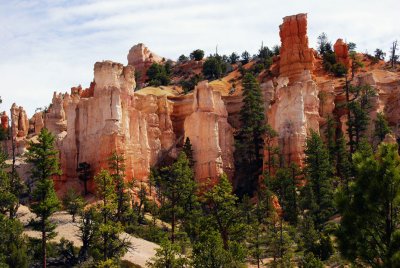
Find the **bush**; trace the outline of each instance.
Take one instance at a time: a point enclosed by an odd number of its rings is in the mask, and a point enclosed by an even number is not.
[[[195,86],[203,79],[202,75],[199,75],[197,74],[193,76],[186,80],[181,81],[180,84],[181,85],[184,92],[186,94],[191,91],[194,90]]]
[[[208,79],[216,79],[220,78],[225,71],[226,67],[225,63],[224,63],[220,57],[216,56],[210,56],[205,62],[203,66],[203,72],[204,76]]]
[[[200,49],[197,49],[193,51],[190,55],[190,59],[197,61],[199,61],[203,59],[204,55],[204,51]]]
[[[182,63],[187,61],[190,59],[188,57],[182,54],[180,57],[179,55],[178,62]]]
[[[347,68],[344,64],[340,63],[337,63],[333,64],[333,65],[331,69],[332,73],[337,77],[343,77],[347,72]]]
[[[153,63],[147,71],[146,73],[148,77],[148,81],[149,85],[154,86],[161,86],[161,85],[165,86],[169,84],[170,82],[171,67],[168,63],[164,65]]]

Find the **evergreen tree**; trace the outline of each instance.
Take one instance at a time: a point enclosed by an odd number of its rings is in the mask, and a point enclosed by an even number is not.
[[[161,179],[162,194],[166,197],[167,201],[164,205],[164,208],[168,211],[171,216],[171,242],[174,243],[175,241],[175,236],[177,221],[183,218],[184,214],[185,208],[189,203],[188,203],[195,193],[196,189],[196,184],[193,178],[193,173],[189,165],[189,161],[186,156],[184,152],[181,152],[178,157],[178,158],[171,166],[163,168],[164,174]]]
[[[385,138],[386,134],[389,134],[391,131],[385,118],[383,114],[382,113],[378,113],[375,122],[374,136],[378,141],[378,143],[382,142]]]
[[[336,127],[336,123],[334,119],[332,117],[328,116],[327,123],[326,134],[327,144],[327,148],[329,152],[329,159],[332,166],[334,166],[336,161],[336,147],[337,149],[335,137]]]
[[[333,200],[333,188],[331,180],[332,168],[329,162],[329,156],[328,151],[320,137],[316,132],[312,131],[310,137],[307,138],[305,151],[306,157],[305,161],[306,165],[305,169],[307,182],[306,186],[303,188],[302,192],[303,198],[308,201],[303,203],[305,207],[302,208],[309,210],[310,215],[314,218],[314,222],[317,228],[321,229],[323,223],[334,213]]]
[[[296,225],[297,224],[299,209],[297,189],[297,185],[299,184],[298,177],[300,174],[300,170],[297,165],[293,164],[288,168],[282,168],[278,169],[275,176],[271,181],[271,189],[277,196],[280,204],[283,210],[283,218],[291,224]]]
[[[125,238],[120,237],[123,230],[122,226],[120,222],[113,222],[113,215],[117,208],[115,188],[115,184],[111,175],[106,170],[102,170],[99,174],[95,176],[95,181],[97,188],[97,196],[100,201],[98,205],[99,216],[95,217],[98,226],[96,229],[94,241],[92,249],[95,259],[104,262],[110,260],[117,262],[131,246],[129,241]]]
[[[112,172],[111,174],[113,181],[115,185],[116,201],[117,205],[115,218],[120,222],[124,224],[124,216],[127,212],[129,208],[129,197],[126,191],[127,187],[125,181],[125,160],[123,154],[118,154],[115,150],[108,159],[109,163],[109,168]]]
[[[223,242],[218,232],[211,230],[205,230],[201,235],[197,242],[193,246],[193,267],[203,268],[218,267],[232,267],[233,259],[230,252],[225,250],[223,246]]]
[[[343,187],[347,192],[352,175],[352,170],[351,157],[349,152],[348,152],[346,143],[345,139],[342,134],[341,136],[337,142],[336,163],[336,173],[339,178],[340,178],[341,182],[341,187]]]
[[[355,97],[352,99],[348,98],[347,106],[348,110],[348,116],[349,116],[347,124],[348,126],[349,141],[352,153],[354,152],[354,148],[357,147],[362,138],[365,137],[365,132],[368,127],[370,119],[369,116],[369,112],[372,107],[371,104],[371,100],[376,94],[375,89],[368,85],[362,86],[349,86],[348,92],[345,94],[351,94]]]
[[[72,217],[72,222],[75,222],[75,216],[81,212],[85,205],[85,201],[83,199],[74,189],[70,188],[65,195],[62,201],[63,201],[63,205],[64,207]]]
[[[169,240],[164,240],[156,251],[155,257],[151,258],[151,260],[146,263],[146,266],[152,268],[180,268],[189,267],[188,261],[185,257],[180,254],[179,246],[170,242]]]
[[[90,250],[93,245],[96,233],[98,222],[95,218],[96,216],[96,212],[94,207],[89,208],[80,212],[80,218],[78,227],[79,229],[78,236],[82,243],[82,245],[79,251],[78,260],[80,262],[84,262],[89,258],[89,254]]]
[[[60,204],[55,191],[52,176],[62,174],[59,168],[58,151],[54,149],[54,136],[45,128],[43,128],[38,137],[38,142],[36,143],[32,141],[29,144],[28,150],[26,154],[27,162],[32,163],[31,176],[34,182],[34,186],[31,209],[36,215],[35,226],[41,233],[42,266],[46,267],[47,263],[46,259],[47,255],[46,246],[48,240],[55,236],[54,235],[55,224],[49,221],[50,216],[59,209]]]
[[[14,219],[9,219],[3,215],[0,214],[0,267],[27,268],[29,263],[29,259],[27,254],[27,250],[26,239],[23,235],[23,226],[18,220]]]
[[[267,129],[265,123],[264,105],[260,87],[257,81],[253,75],[248,72],[243,79],[243,105],[240,111],[240,117],[241,127],[236,137],[236,157],[238,166],[242,171],[242,173],[249,177],[246,182],[242,182],[242,187],[245,187],[244,193],[251,195],[257,187],[258,177],[261,173],[263,162],[263,158],[262,151],[264,143],[264,136]]]
[[[236,205],[238,198],[232,193],[233,189],[226,175],[222,174],[218,183],[214,187],[204,194],[204,204],[208,213],[208,222],[212,228],[215,228],[220,234],[223,244],[224,249],[228,251],[230,247],[230,242],[243,239],[244,231],[244,226],[238,209]]]
[[[79,180],[83,181],[84,185],[84,195],[86,196],[88,193],[87,184],[90,179],[90,164],[86,162],[82,162],[78,164],[77,173],[78,171],[78,176]]]
[[[381,144],[378,149],[378,152],[374,155],[371,148],[367,143],[363,143],[359,150],[354,154],[353,159],[355,170],[355,181],[350,190],[350,195],[341,194],[338,198],[338,204],[339,210],[342,216],[340,226],[338,233],[339,243],[339,247],[344,257],[354,262],[363,261],[366,265],[374,267],[398,267],[399,263],[398,257],[400,253],[400,237],[398,228],[400,223],[400,206],[398,201],[400,197],[400,160],[397,145],[389,144]]]
[[[194,166],[195,161],[194,161],[192,145],[188,136],[185,140],[185,142],[182,150],[186,155],[187,158],[189,162],[189,165],[192,169]]]

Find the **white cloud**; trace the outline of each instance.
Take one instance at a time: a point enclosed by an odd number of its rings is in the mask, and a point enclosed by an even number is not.
[[[126,55],[131,46],[140,42],[147,44],[156,54],[175,59],[182,53],[189,54],[193,49],[202,48],[208,54],[214,52],[216,44],[220,53],[242,52],[247,49],[250,53],[256,53],[262,41],[267,45],[271,46],[279,43],[279,26],[284,16],[306,12],[308,16],[310,46],[315,46],[317,36],[322,32],[326,32],[333,43],[339,37],[357,43],[359,50],[372,52],[377,47],[387,51],[392,40],[400,39],[397,20],[400,4],[399,0],[355,0],[318,1],[306,0],[301,1],[285,0],[280,1],[260,0],[202,0],[115,0],[111,1],[99,0],[44,0],[0,1],[0,95],[4,101],[0,109],[8,110],[13,101],[25,107],[31,116],[36,107],[47,105],[51,99],[53,91],[69,91],[70,87],[79,84],[86,87],[93,78],[93,63],[106,59],[126,63]]]

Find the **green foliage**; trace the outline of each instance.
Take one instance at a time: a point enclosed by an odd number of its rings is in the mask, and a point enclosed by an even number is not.
[[[300,175],[300,170],[298,166],[293,164],[288,168],[282,168],[278,169],[274,177],[271,181],[270,185],[271,189],[277,196],[280,204],[283,210],[283,218],[291,224],[296,226],[299,212],[298,201],[298,191],[297,186],[299,182],[298,176]]]
[[[24,268],[28,267],[29,262],[29,258],[27,254],[26,240],[23,234],[23,227],[21,223],[17,220],[13,219],[9,219],[1,214],[0,216],[0,267],[7,267]]]
[[[169,240],[164,240],[161,244],[159,249],[156,250],[155,256],[150,261],[146,263],[146,266],[152,268],[180,268],[189,267],[188,261],[184,256],[180,254],[179,246],[170,242]]]
[[[386,53],[384,53],[381,49],[377,48],[374,52],[373,62],[376,63],[380,61],[380,60],[384,60],[384,59],[386,55]]]
[[[100,202],[97,206],[98,213],[100,214],[93,216],[97,226],[95,230],[92,250],[92,254],[95,259],[99,261],[105,261],[109,260],[118,261],[126,252],[131,246],[130,241],[125,237],[120,237],[123,230],[121,223],[112,221],[114,213],[117,209],[115,186],[113,178],[108,171],[102,170],[99,174],[95,176],[95,180],[97,188],[97,196]],[[114,168],[118,168],[115,165]]]
[[[169,65],[167,64],[163,65],[161,64],[153,63],[149,68],[146,73],[146,74],[148,78],[148,82],[150,86],[156,86],[154,87],[161,86],[167,86],[170,82],[170,77],[171,73],[170,72]]]
[[[198,74],[192,75],[189,79],[180,81],[180,85],[181,85],[183,89],[185,94],[189,93],[190,91],[194,90],[195,86],[201,81],[203,80],[203,76]]]
[[[372,107],[371,103],[371,99],[376,95],[375,89],[368,85],[364,85],[362,86],[350,86],[349,89],[350,93],[355,97],[347,103],[347,107],[349,110],[349,116],[347,124],[348,128],[349,140],[350,146],[358,146],[361,139],[365,137],[365,133],[368,128],[369,122],[370,121],[369,112]]]
[[[250,56],[249,52],[245,51],[241,54],[242,62],[242,64],[247,64],[250,60],[251,56]]]
[[[27,162],[32,164],[31,177],[34,183],[34,188],[32,196],[32,200],[31,211],[36,214],[37,218],[34,222],[34,227],[42,232],[42,262],[44,266],[46,262],[46,246],[47,240],[52,238],[54,235],[55,224],[49,221],[50,216],[59,209],[60,204],[55,191],[52,176],[62,174],[59,168],[58,151],[54,149],[54,145],[55,137],[45,128],[43,128],[38,137],[38,143],[30,142],[26,156]]]
[[[332,65],[331,70],[333,74],[337,77],[342,77],[346,75],[348,70],[347,71],[347,67],[344,64],[339,62]]]
[[[90,177],[90,164],[86,162],[82,162],[78,164],[77,173],[78,171],[78,176],[79,180],[83,181],[84,185],[84,194],[85,196],[88,194],[87,183],[91,178]]]
[[[70,188],[71,189],[68,189],[62,201],[63,201],[63,205],[64,207],[72,217],[72,221],[75,222],[75,216],[80,213],[85,205],[85,201],[84,200],[74,189]]]
[[[323,262],[314,256],[315,255],[311,253],[307,253],[302,260],[302,268],[324,268],[324,266]]]
[[[332,50],[332,46],[328,39],[327,35],[324,32],[318,36],[317,39],[318,49],[317,47],[318,52],[320,55],[324,55],[328,52],[331,52]]]
[[[11,165],[11,170],[7,171],[10,167],[6,162],[7,157],[5,153],[0,150],[0,213],[4,215],[8,213],[10,218],[14,218],[19,205],[19,198],[21,194],[25,191],[25,185],[22,181],[15,169],[13,169]]]
[[[119,223],[125,224],[125,220],[124,218],[129,208],[129,196],[127,192],[127,186],[125,182],[125,159],[123,155],[117,153],[115,150],[108,159],[109,168],[112,173],[111,174],[115,186],[116,200],[117,205],[115,217]]]
[[[232,193],[233,189],[226,175],[224,173],[220,178],[219,182],[211,189],[204,194],[204,204],[209,214],[207,217],[207,221],[210,226],[219,232],[223,243],[223,248],[228,251],[233,241],[240,241],[244,239],[245,232],[244,230],[245,226],[242,221],[240,212],[236,205],[238,198]]]
[[[374,136],[378,141],[379,143],[383,141],[384,140],[386,135],[390,133],[391,131],[389,127],[388,123],[383,114],[384,113],[378,113],[375,121]]]
[[[226,70],[226,65],[225,63],[219,55],[214,55],[216,56],[211,56],[207,58],[203,65],[203,69],[202,71],[204,76],[208,79],[212,80],[220,78],[225,72]]]
[[[187,137],[185,141],[184,145],[182,149],[186,156],[189,162],[189,166],[192,168],[194,167],[194,163],[195,163],[193,156],[193,151],[191,142],[189,137]]]
[[[179,56],[178,61],[179,62],[181,63],[186,62],[190,59],[189,58],[183,54]]]
[[[309,210],[309,214],[313,219],[317,229],[321,230],[323,224],[334,213],[333,198],[333,187],[331,178],[332,174],[332,168],[330,164],[328,151],[321,138],[316,132],[312,131],[310,137],[307,138],[305,151],[306,157],[305,161],[306,165],[305,169],[307,182],[306,186],[302,188],[303,209]]]
[[[236,136],[236,149],[235,154],[238,168],[248,176],[248,180],[244,182],[244,192],[251,195],[256,187],[258,176],[260,175],[262,166],[262,150],[264,143],[264,136],[266,132],[264,106],[263,99],[260,87],[255,77],[248,72],[244,77],[242,82],[243,86],[243,104],[240,111],[240,115],[241,127]]]
[[[235,64],[240,58],[240,56],[234,52],[229,56],[229,61],[231,64]]]
[[[163,173],[158,183],[162,189],[162,195],[167,199],[163,205],[163,209],[171,216],[171,240],[174,244],[175,236],[175,230],[178,219],[184,219],[184,215],[189,216],[194,201],[195,203],[196,184],[193,178],[193,172],[190,166],[189,161],[184,152],[180,152],[177,160],[170,166],[162,169]]]
[[[387,144],[381,144],[378,149],[378,152],[374,155],[370,146],[364,145],[353,155],[353,159],[355,170],[355,182],[350,186],[350,195],[339,194],[338,201],[339,210],[342,216],[340,226],[338,233],[339,247],[343,256],[352,261],[362,261],[367,265],[374,267],[397,267],[399,251],[399,233],[398,229],[400,217],[399,218],[400,207],[398,201],[400,197],[400,160],[397,145]]]
[[[193,51],[190,55],[190,59],[192,60],[199,61],[203,59],[204,55],[204,51],[200,49],[197,49]]]

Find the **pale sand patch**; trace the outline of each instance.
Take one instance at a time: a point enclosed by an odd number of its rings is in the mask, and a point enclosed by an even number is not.
[[[131,250],[124,255],[123,259],[131,262],[140,266],[145,267],[146,262],[155,256],[156,250],[159,246],[156,244],[140,238],[135,237],[126,233],[123,233],[122,236],[128,238],[131,242],[134,248],[135,249]],[[52,240],[58,242],[63,237],[68,240],[73,242],[75,246],[81,246],[82,244],[77,235],[79,230],[77,224],[72,222],[72,218],[66,211],[61,211],[54,214],[51,218],[52,221],[57,223],[57,226],[55,230],[57,232],[57,236]],[[30,212],[28,207],[21,205],[17,213],[17,216],[24,225],[28,224],[31,219],[35,218],[35,215],[31,212]],[[30,237],[40,238],[40,232],[29,229],[27,229],[23,232]],[[75,221],[79,221],[78,217]]]

